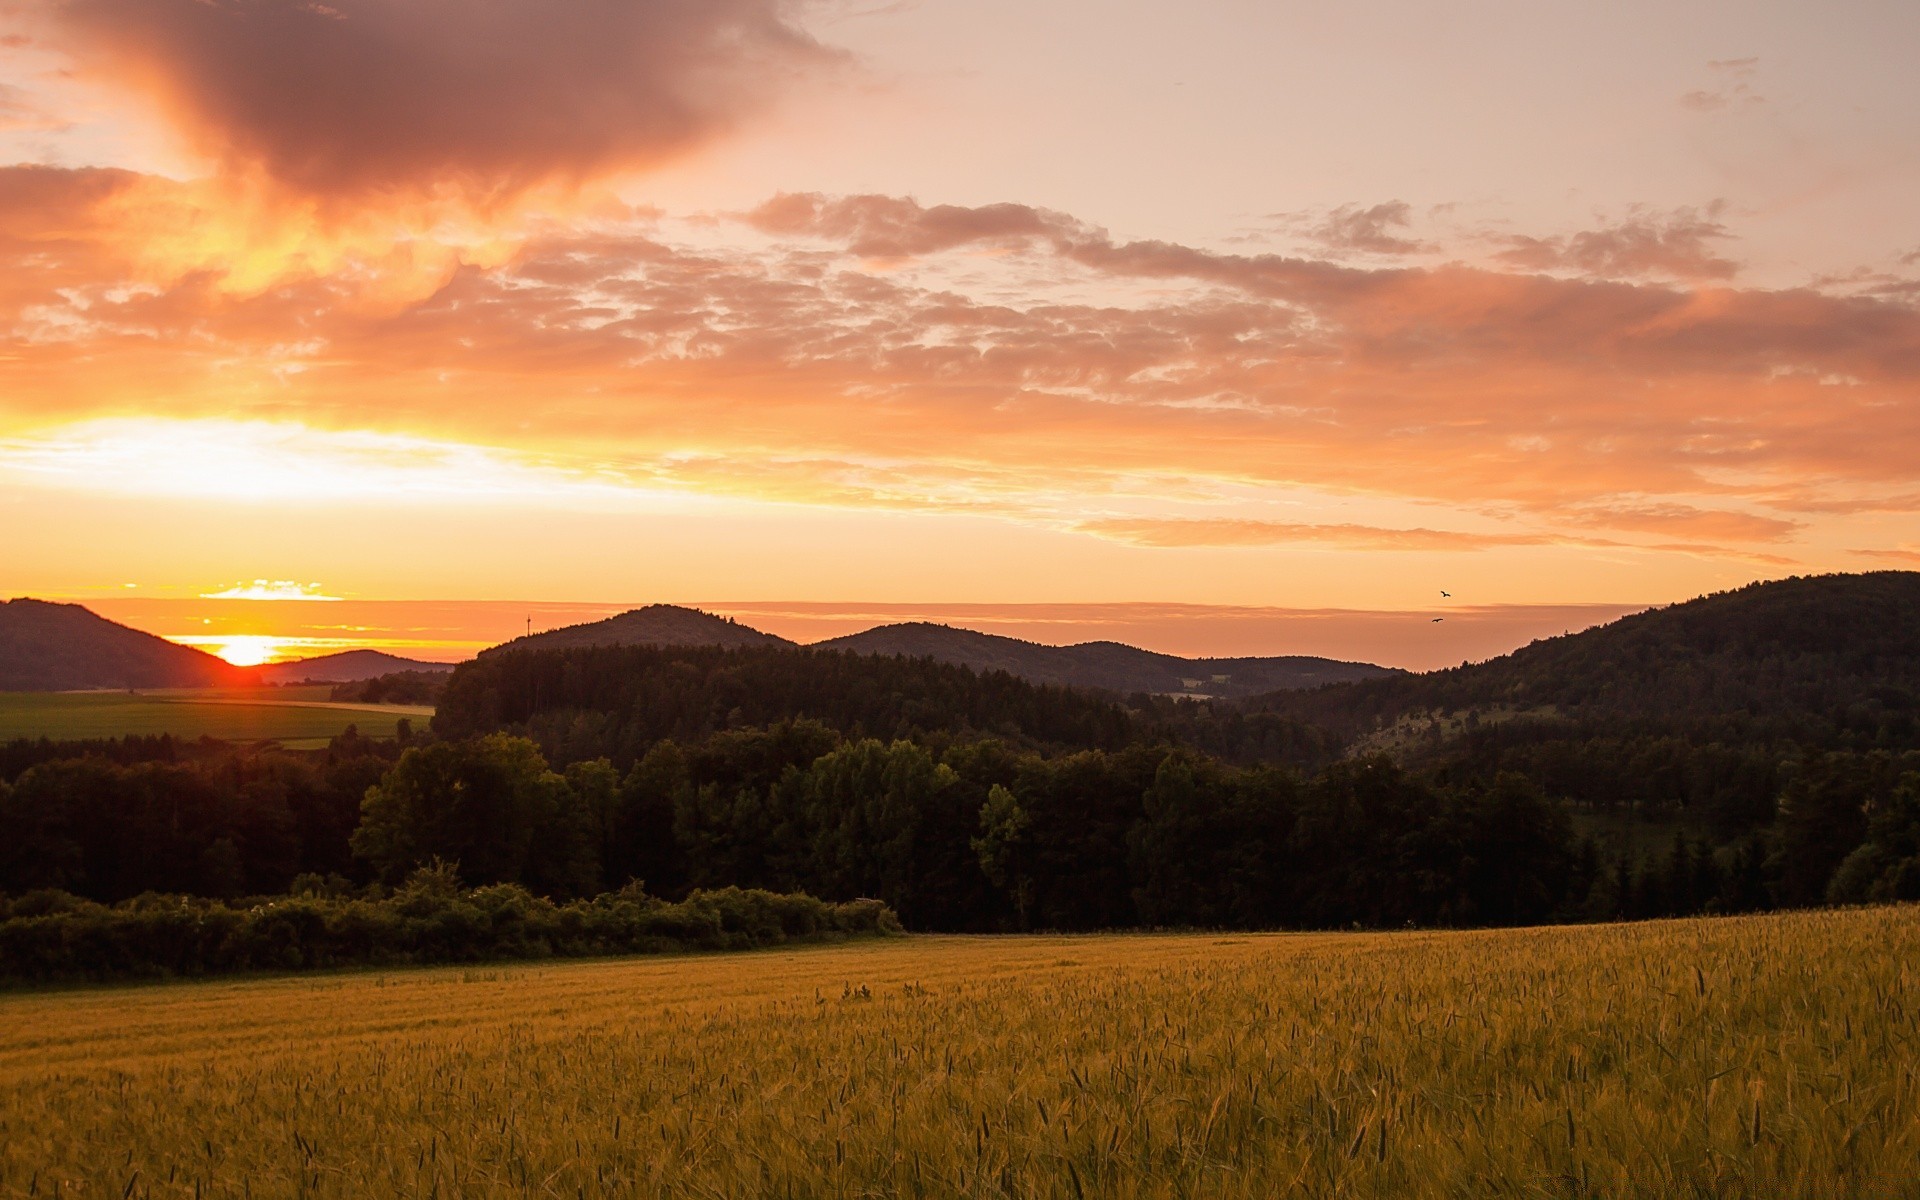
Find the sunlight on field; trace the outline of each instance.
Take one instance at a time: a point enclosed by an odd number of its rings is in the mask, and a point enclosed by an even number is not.
[[[731,956],[378,973],[13,996],[0,1001],[0,1194],[207,1196],[1354,1196],[1910,1196],[1920,1149],[1915,1054],[1920,913],[1908,908],[1621,926],[1452,934],[930,938]]]
[[[278,689],[174,689],[139,692],[33,693],[0,693],[0,741],[16,738],[88,739],[168,734],[192,740],[204,736],[248,743],[272,738],[292,748],[318,747],[351,725],[367,736],[391,738],[401,717],[422,728],[434,713],[431,707],[335,703],[328,701],[328,687],[291,687]]]

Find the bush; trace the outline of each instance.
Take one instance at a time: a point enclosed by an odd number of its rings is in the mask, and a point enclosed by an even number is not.
[[[153,892],[110,906],[47,890],[0,903],[0,984],[204,976],[245,971],[660,953],[773,946],[788,943],[898,934],[902,928],[891,909],[875,899],[833,904],[805,895],[730,888],[694,894],[678,904],[647,896],[634,887],[560,905],[511,884],[465,889],[453,883],[452,869],[437,865],[422,869],[390,897],[353,899],[307,893],[242,905]]]

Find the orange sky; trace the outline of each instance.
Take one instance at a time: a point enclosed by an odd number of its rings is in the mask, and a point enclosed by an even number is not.
[[[704,596],[896,605],[1157,604],[1421,611],[1446,587],[1468,605],[1643,605],[1784,574],[1920,565],[1920,229],[1910,200],[1920,179],[1920,17],[1910,4],[1608,6],[1186,3],[494,0],[0,0],[0,201],[0,589],[9,594],[193,598],[254,578],[315,580],[352,599],[638,601]]]

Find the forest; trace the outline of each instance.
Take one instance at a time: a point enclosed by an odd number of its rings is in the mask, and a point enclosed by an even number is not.
[[[1126,702],[923,661],[773,650],[594,648],[495,655],[454,674],[433,729],[382,742],[348,734],[314,754],[146,738],[89,743],[18,742],[0,749],[0,892],[66,894],[111,906],[162,893],[232,900],[305,892],[383,898],[425,866],[444,864],[468,889],[507,884],[564,903],[627,887],[669,900],[731,887],[885,902],[909,929],[970,931],[1139,927],[1314,928],[1502,925],[1755,910],[1920,896],[1920,751],[1897,744],[1833,748],[1773,739],[1722,740],[1645,728],[1531,721],[1486,722],[1420,754],[1338,756],[1291,716],[1222,714],[1210,705]]]
[[[1539,644],[1480,666],[1233,702],[1116,696],[933,661],[787,647],[577,647],[487,654],[446,679],[432,727],[377,741],[351,731],[314,752],[157,738],[0,745],[0,893],[49,911],[76,903],[141,907],[160,895],[239,904],[295,894],[380,904],[427,868],[470,890],[507,885],[563,906],[618,892],[676,902],[730,888],[885,903],[909,929],[935,931],[1483,926],[1753,911],[1920,897],[1920,729],[1914,697],[1919,576],[1889,574],[1760,585]],[[421,681],[399,676],[361,690],[406,690]]]

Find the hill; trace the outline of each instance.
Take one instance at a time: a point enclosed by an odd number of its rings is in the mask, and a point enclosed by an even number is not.
[[[731,649],[795,645],[788,640],[712,614],[675,605],[656,604],[629,611],[604,620],[565,627],[518,638],[482,652],[481,658],[512,651],[571,649],[602,646],[715,647]]]
[[[1103,697],[1035,684],[1004,673],[978,674],[956,665],[895,657],[826,652],[780,644],[739,648],[711,646],[591,645],[508,654],[489,652],[453,671],[432,726],[442,737],[459,738],[503,729],[534,736],[556,762],[567,763],[604,755],[624,766],[664,737],[694,742],[717,732],[807,719],[853,736],[908,737],[927,732],[989,732],[1018,741],[1072,747],[1116,747],[1134,734],[1128,711]]]
[[[1920,683],[1920,572],[1889,572],[1801,577],[1763,583],[1633,615],[1591,630],[1541,641],[1484,663],[1303,693],[1268,695],[1249,706],[1301,718],[1346,735],[1361,733],[1417,713],[1538,714],[1585,722],[1660,722],[1676,729],[1706,721],[1772,725],[1817,737],[1863,723],[1911,742]]]
[[[1001,670],[1035,683],[1098,688],[1118,693],[1191,694],[1225,698],[1379,678],[1402,674],[1390,668],[1304,656],[1188,659],[1106,641],[1058,647],[936,624],[918,622],[889,625],[819,643],[813,648],[874,655],[924,657],[981,671]]]
[[[415,660],[378,651],[358,649],[339,653],[266,665],[258,669],[262,680],[267,683],[288,684],[305,682],[328,683],[358,682],[401,672],[440,674],[451,673],[455,664]]]
[[[1308,688],[1400,674],[1393,669],[1305,656],[1192,659],[1153,652],[1113,642],[1052,646],[932,623],[916,622],[888,625],[814,644],[812,649],[862,655],[925,658],[982,672],[997,669],[1033,683],[1101,689],[1117,693],[1188,694],[1220,698],[1247,697],[1284,689]],[[722,648],[793,647],[793,642],[705,612],[672,605],[651,605],[607,619],[519,638],[483,653],[625,645]]]
[[[257,673],[231,665],[211,655],[102,618],[80,605],[21,598],[0,603],[0,691],[63,691],[98,689],[230,687],[258,683]]]

